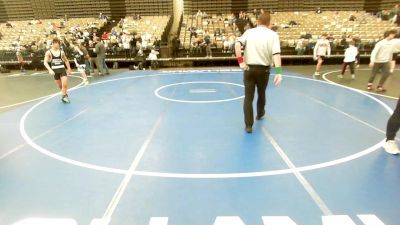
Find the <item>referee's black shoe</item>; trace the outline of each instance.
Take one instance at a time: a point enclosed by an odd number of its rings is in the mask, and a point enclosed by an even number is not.
[[[245,129],[246,132],[248,133],[252,133],[252,126],[246,126]]]
[[[264,117],[265,113],[265,110],[263,110],[262,114],[256,116],[256,120],[260,120]]]

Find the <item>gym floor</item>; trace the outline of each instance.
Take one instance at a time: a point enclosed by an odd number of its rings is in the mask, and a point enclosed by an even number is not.
[[[110,76],[90,78],[91,84],[83,87],[79,74],[74,73],[69,79],[71,104],[62,104],[52,77],[44,71],[0,75],[0,224],[11,225],[51,224],[64,225],[82,224],[139,225],[279,225],[353,225],[399,225],[400,198],[398,192],[400,181],[400,166],[399,157],[386,154],[381,147],[385,137],[386,123],[400,94],[399,70],[387,81],[387,93],[364,92],[370,71],[365,65],[358,69],[356,80],[350,80],[349,73],[342,81],[336,78],[340,66],[323,66],[324,75],[317,79],[310,78],[315,66],[285,66],[282,86],[276,88],[271,82],[267,90],[266,118],[256,122],[252,135],[244,132],[242,105],[244,91],[241,71],[236,68],[205,68],[145,71],[114,70]]]

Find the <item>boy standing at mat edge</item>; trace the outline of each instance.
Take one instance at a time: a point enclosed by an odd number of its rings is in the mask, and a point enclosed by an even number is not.
[[[50,75],[54,75],[55,82],[58,87],[61,91],[62,97],[62,103],[70,103],[67,92],[68,84],[67,74],[71,74],[71,68],[68,60],[64,52],[65,51],[60,50],[60,46],[61,42],[58,38],[54,38],[52,42],[52,48],[46,52],[44,60],[44,65],[48,70]],[[66,71],[65,64],[67,68]]]
[[[325,32],[318,41],[317,39],[317,42],[314,48],[313,53],[313,59],[318,62],[317,63],[315,72],[313,76],[313,78],[316,78],[316,76],[320,76],[320,71],[323,63],[327,57],[329,58],[331,54],[331,49],[329,40],[327,40],[327,35]]]
[[[252,128],[254,121],[253,106],[253,102],[255,90],[257,88],[258,97],[257,104],[257,114],[256,119],[258,120],[262,119],[265,114],[266,96],[266,90],[269,78],[271,65],[275,65],[275,74],[274,81],[275,85],[279,85],[282,79],[281,75],[282,71],[281,65],[280,42],[278,34],[270,29],[269,29],[271,18],[269,13],[262,13],[258,18],[257,27],[246,31],[238,40],[235,45],[236,54],[240,68],[244,70],[244,75],[245,95],[243,108],[244,112],[245,126],[245,131],[248,133],[252,133]],[[241,46],[244,46],[244,58],[242,54]]]
[[[377,87],[377,92],[385,92],[384,84],[391,73],[390,70],[390,63],[392,59],[394,50],[397,48],[393,40],[397,34],[397,30],[393,29],[385,32],[384,39],[378,42],[371,53],[369,67],[372,68],[371,74],[368,83],[367,88],[368,92],[373,90],[373,83],[379,71],[382,71],[382,76]]]
[[[343,79],[347,66],[351,67],[350,68],[351,75],[351,79],[354,80],[355,78],[355,66],[357,55],[359,54],[358,51],[357,47],[355,47],[355,41],[353,40],[351,40],[349,44],[349,46],[345,51],[345,57],[343,61],[342,67],[342,71],[340,75],[338,75],[339,80],[340,79]]]

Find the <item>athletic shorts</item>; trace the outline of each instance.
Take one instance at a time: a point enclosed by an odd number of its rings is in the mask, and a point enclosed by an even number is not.
[[[326,58],[326,56],[317,56],[318,59],[318,57],[321,58],[324,62]]]
[[[61,80],[61,77],[67,76],[67,75],[66,71],[64,71],[60,73],[55,73],[54,78],[56,80]]]

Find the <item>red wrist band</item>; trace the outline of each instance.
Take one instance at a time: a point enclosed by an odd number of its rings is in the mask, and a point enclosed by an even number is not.
[[[243,57],[241,56],[242,57],[238,57],[238,60],[239,66],[242,62],[243,64]]]

